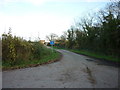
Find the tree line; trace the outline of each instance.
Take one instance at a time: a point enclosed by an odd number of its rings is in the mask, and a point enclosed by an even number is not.
[[[108,3],[104,9],[102,9],[98,12],[88,14],[88,16],[83,17],[75,22],[75,25],[71,26],[71,28],[69,29],[55,41],[59,41],[60,43],[55,46],[57,46],[66,48],[71,49],[76,49],[80,50],[82,49],[91,51],[98,52],[108,55],[112,55],[118,57],[120,57],[120,10],[120,1],[115,1],[117,2],[112,2]]]

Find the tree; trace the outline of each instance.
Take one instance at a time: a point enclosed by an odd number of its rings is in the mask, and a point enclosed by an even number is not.
[[[67,47],[70,48],[74,48],[75,40],[75,35],[74,28],[75,27],[71,26],[71,29],[68,29],[67,34],[67,41],[68,39],[67,43]]]
[[[94,14],[94,19],[91,15],[84,17],[78,21],[76,22],[76,26],[73,27],[67,31],[67,46],[68,48],[72,48],[74,47],[80,49],[85,49],[93,51],[102,52],[102,53],[111,55],[120,56],[120,38],[120,11],[119,13],[120,7],[120,1],[112,2],[106,5],[106,6],[102,11],[101,9],[98,13]]]
[[[119,11],[119,5],[120,1],[118,2],[113,2],[107,5],[106,8],[106,9],[100,11],[99,14],[101,16],[99,16],[101,20],[101,26],[100,37],[101,47],[105,52],[106,50],[106,53],[112,54],[117,53],[115,54],[119,53],[119,50],[118,50],[120,47],[119,48],[120,44],[120,31],[119,24],[120,26]]]
[[[58,36],[59,35],[57,35],[53,33],[51,33],[51,34],[46,36],[46,39],[50,41],[55,41]]]

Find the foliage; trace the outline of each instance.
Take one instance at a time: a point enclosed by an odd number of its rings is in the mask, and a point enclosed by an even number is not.
[[[46,56],[44,54],[44,57],[41,57],[40,61],[39,59],[26,61],[27,60],[25,60],[21,62],[18,63],[20,64],[15,64],[15,65],[11,67],[9,64],[10,63],[4,63],[3,68],[2,66],[3,70],[12,69],[22,68],[29,67],[33,66],[31,67],[36,66],[43,64],[50,63],[48,62],[53,62],[59,59],[57,58],[60,58],[60,53],[55,51],[54,52]],[[50,51],[52,50],[48,49],[46,49]]]
[[[21,38],[16,36],[12,36],[11,32],[11,28],[10,27],[8,34],[2,34],[2,61],[3,65],[13,66],[18,65],[21,63],[28,62],[35,60],[41,60],[43,57],[48,56],[52,54],[51,52],[52,51],[48,49],[39,42],[35,42],[27,41]]]
[[[74,38],[74,36],[75,38],[74,33],[72,26],[71,29],[66,32],[68,32],[68,36],[67,40],[68,38],[67,47],[69,48],[73,48],[75,40]]]
[[[106,7],[102,10],[96,13],[92,16],[93,15],[90,15],[86,17],[84,17],[76,22],[76,24],[73,28],[73,25],[67,32],[67,38],[66,43],[68,48],[73,49],[82,49],[91,51],[98,52],[102,53],[106,55],[112,55],[110,56],[120,57],[120,18],[119,11],[120,1],[112,2],[106,5]]]

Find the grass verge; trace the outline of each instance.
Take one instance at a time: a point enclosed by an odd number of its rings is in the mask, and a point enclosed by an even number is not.
[[[50,63],[60,60],[60,59],[62,56],[62,54],[56,51],[55,51],[50,54],[43,57],[39,60],[32,60],[24,61],[18,62],[20,63],[13,66],[11,66],[8,64],[7,63],[2,65],[2,69],[3,71],[7,70],[11,70],[23,68],[31,67],[35,67],[41,65]]]
[[[98,53],[88,51],[82,50],[73,50],[69,49],[69,51],[76,52],[74,53],[86,55],[91,57],[104,60],[111,61],[116,63],[120,63],[120,58],[118,58],[113,56],[105,55]]]
[[[100,59],[106,61],[108,61],[116,63],[120,63],[120,58],[108,55],[105,55],[101,53],[91,52],[93,51],[80,50],[70,49],[57,47],[52,47],[55,49],[63,49],[71,51],[75,53],[84,55],[94,58]]]

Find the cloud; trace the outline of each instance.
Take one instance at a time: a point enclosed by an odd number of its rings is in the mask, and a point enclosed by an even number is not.
[[[22,0],[25,2],[32,3],[34,5],[40,5],[45,3],[51,0]]]
[[[20,2],[23,2],[23,3],[30,3],[34,5],[40,5],[42,4],[49,1],[49,0],[1,0],[0,4],[6,5],[5,4],[9,4],[9,3],[20,3]],[[51,1],[51,0],[50,0]]]
[[[109,2],[111,0],[84,0],[87,2]]]
[[[71,20],[68,18],[58,16],[54,15],[40,14],[32,14],[28,16],[29,15],[19,16],[10,16],[2,14],[0,14],[0,34],[4,33],[5,31],[7,34],[9,30],[8,30],[10,26],[12,29],[12,34],[15,35],[22,37],[26,38],[24,39],[29,39],[30,36],[32,40],[36,39],[38,36],[38,31],[40,36],[41,39],[45,39],[45,36],[51,34],[49,33],[54,33],[58,35],[61,35],[63,30],[64,31],[67,30],[70,26]]]
[[[23,2],[26,3],[30,3],[34,5],[39,5],[43,4],[47,2],[109,2],[111,0],[1,0],[0,3],[1,4],[15,3]]]

